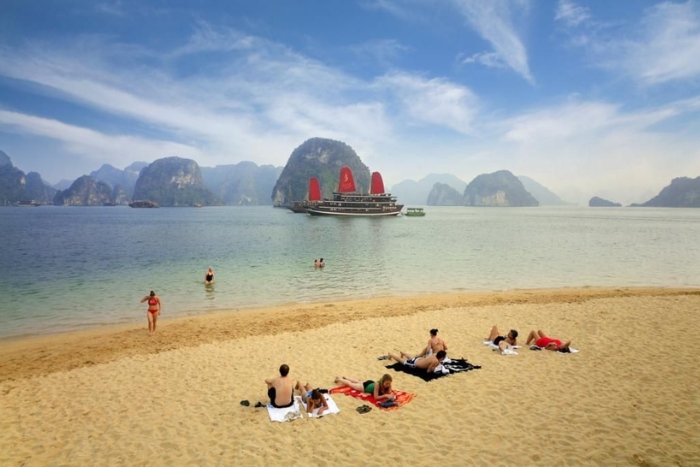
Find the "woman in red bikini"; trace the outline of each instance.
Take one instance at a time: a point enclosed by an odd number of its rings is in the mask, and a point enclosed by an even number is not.
[[[564,343],[561,340],[549,337],[541,330],[535,331],[534,330],[530,332],[527,340],[526,345],[530,345],[530,343],[534,341],[535,346],[542,348],[546,350],[557,351],[565,353],[570,353],[570,347],[572,340]]]
[[[147,315],[149,327],[149,335],[154,335],[156,331],[157,318],[160,314],[161,310],[161,302],[159,298],[152,290],[149,295],[141,299],[141,303],[148,301],[148,308]]]

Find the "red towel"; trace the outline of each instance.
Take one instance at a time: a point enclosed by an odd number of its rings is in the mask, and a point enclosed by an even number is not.
[[[392,393],[395,397],[394,401],[399,405],[394,407],[385,408],[381,406],[379,401],[371,394],[358,391],[346,386],[343,386],[334,388],[329,391],[330,394],[344,394],[370,403],[384,410],[395,410],[410,402],[417,395],[405,392],[393,390]]]

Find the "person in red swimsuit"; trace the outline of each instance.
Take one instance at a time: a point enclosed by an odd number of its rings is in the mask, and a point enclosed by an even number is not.
[[[156,327],[157,319],[161,312],[161,303],[160,298],[156,295],[154,291],[151,291],[149,295],[141,299],[141,303],[148,301],[148,307],[147,316],[149,328],[149,335],[154,335],[156,331]]]
[[[534,341],[535,346],[542,348],[546,350],[559,351],[565,353],[571,352],[569,348],[572,341],[564,342],[563,344],[561,340],[549,337],[541,330],[535,331],[534,330],[530,332],[527,340],[526,345],[530,345],[530,343]]]

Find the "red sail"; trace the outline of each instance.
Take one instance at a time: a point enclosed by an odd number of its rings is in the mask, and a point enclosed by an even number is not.
[[[354,179],[350,167],[343,166],[345,167],[341,167],[340,178],[338,189],[338,192],[345,193],[354,193],[356,190]]]
[[[373,172],[371,176],[371,189],[370,194],[381,194],[385,193],[385,190],[382,177],[379,172]]]
[[[321,194],[319,182],[317,178],[309,178],[308,197],[308,201],[321,201]]]

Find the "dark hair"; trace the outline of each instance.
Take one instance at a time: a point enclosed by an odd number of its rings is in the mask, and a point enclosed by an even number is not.
[[[279,369],[279,371],[282,377],[286,377],[288,375],[289,371],[289,366],[286,364],[282,364]]]
[[[437,352],[436,357],[439,360],[444,358],[445,356],[446,358],[446,351],[442,350],[441,350]]]
[[[323,262],[323,258],[320,258],[320,262]]]
[[[438,332],[438,329],[432,329],[431,328],[430,333],[432,336],[436,336]]]
[[[319,390],[317,389],[313,389],[311,393],[311,399],[316,400],[322,400],[322,396]]]
[[[152,297],[156,295],[154,291],[150,291],[150,296]]]
[[[571,351],[569,347],[562,347],[558,349],[559,352],[564,353],[570,353]]]
[[[510,332],[512,336],[513,339],[517,338],[518,334],[517,330],[511,329]]]

